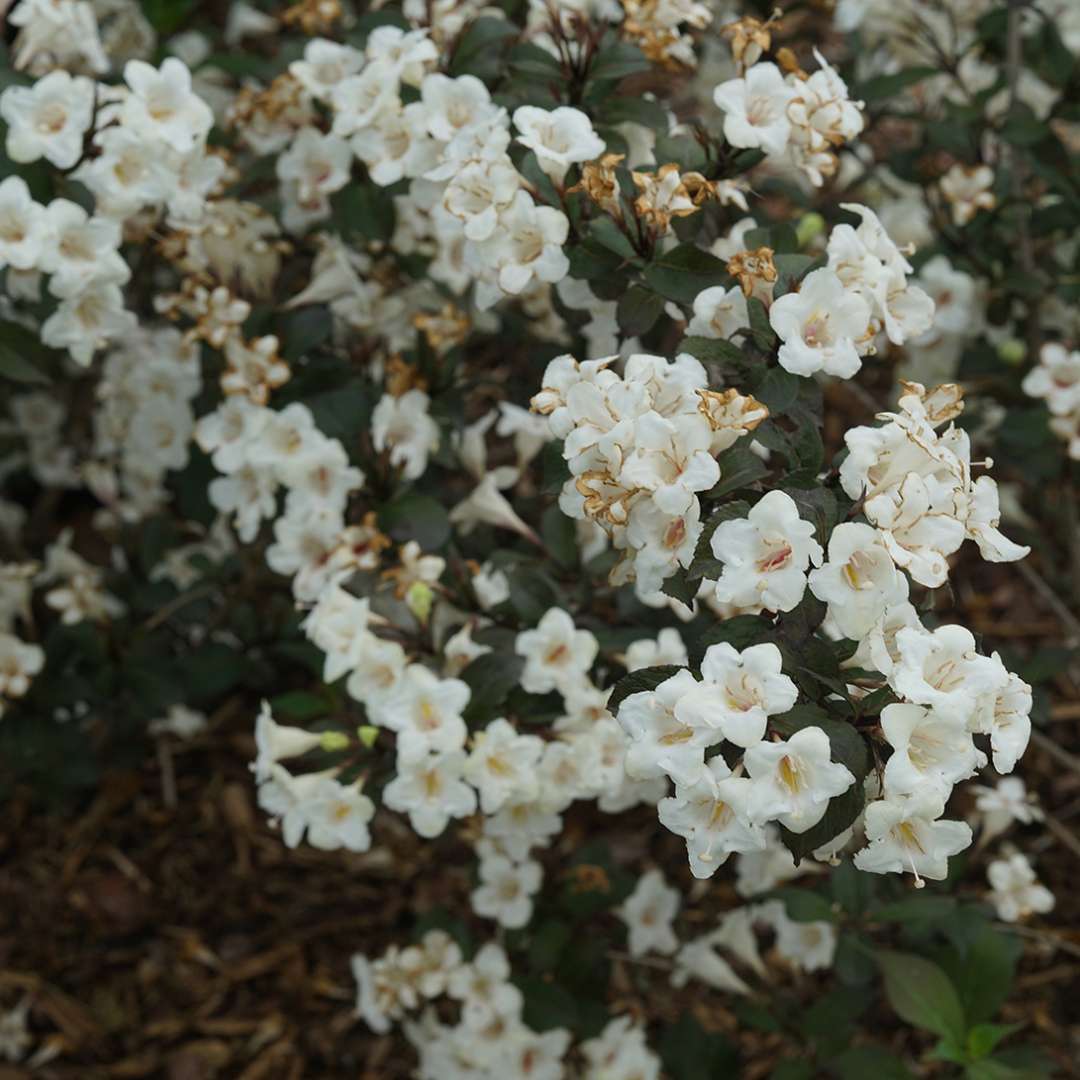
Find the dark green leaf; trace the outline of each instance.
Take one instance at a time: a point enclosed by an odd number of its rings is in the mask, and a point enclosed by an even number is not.
[[[771,639],[773,632],[772,623],[766,618],[759,615],[741,615],[711,624],[698,640],[695,647],[695,655],[698,661],[711,645],[727,642],[740,651],[748,647]]]
[[[627,42],[619,42],[600,50],[589,69],[588,75],[590,82],[621,79],[633,74],[649,70],[652,64],[638,47]]]
[[[50,352],[39,340],[36,334],[19,324],[5,320],[0,320],[0,376],[19,383],[42,385],[48,384],[51,380],[44,369],[44,361]]]
[[[395,499],[381,508],[378,514],[379,528],[398,542],[416,540],[424,551],[434,551],[441,547],[449,538],[451,530],[447,512],[444,506],[432,497],[416,492],[409,492]]]
[[[688,1011],[683,1011],[677,1023],[667,1028],[660,1040],[658,1049],[667,1074],[674,1080],[717,1080],[722,1077],[733,1077],[739,1075],[739,1061],[736,1049],[723,1035],[706,1032]]]
[[[616,318],[619,328],[626,337],[638,337],[650,330],[664,309],[664,298],[643,285],[634,285],[617,301]]]
[[[900,1060],[893,1053],[882,1048],[869,1046],[860,1046],[851,1048],[828,1063],[828,1070],[839,1080],[880,1080],[914,1080],[914,1076]]]
[[[740,346],[728,340],[694,336],[688,336],[681,341],[678,351],[688,353],[703,362],[716,362],[741,368],[747,364],[748,358]]]
[[[959,1043],[964,1040],[966,1029],[964,1010],[955,987],[941,968],[931,961],[917,955],[881,949],[876,956],[884,976],[886,997],[894,1010],[903,1020],[915,1026]]]
[[[777,366],[767,370],[761,379],[753,389],[754,396],[769,408],[771,416],[781,416],[798,398],[800,378]]]
[[[766,895],[765,899],[780,899],[784,904],[788,917],[797,922],[835,921],[835,913],[829,900],[816,891],[806,887],[788,886],[774,889]]]
[[[723,497],[741,488],[752,484],[769,473],[769,468],[761,458],[747,447],[738,444],[721,453],[717,458],[721,471],[721,477],[717,484],[702,496],[707,499],[714,499]]]
[[[689,306],[701,291],[721,282],[726,276],[726,265],[715,256],[691,244],[682,244],[659,256],[644,271],[644,278],[654,290],[666,298]]]
[[[503,55],[509,38],[519,35],[519,29],[507,20],[496,17],[482,16],[471,23],[459,40],[450,62],[448,73],[455,78],[468,73],[485,80],[496,75],[503,66]]]
[[[932,67],[920,66],[903,69],[893,74],[877,76],[852,88],[851,95],[853,99],[869,102],[896,97],[904,90],[937,73],[937,69]]]
[[[469,704],[470,713],[474,715],[495,710],[504,703],[511,690],[518,685],[524,665],[524,658],[516,654],[492,652],[476,657],[462,670],[460,677],[470,688],[472,694]]]
[[[825,814],[819,823],[803,833],[794,833],[781,826],[780,831],[781,841],[790,852],[798,865],[804,857],[833,840],[853,824],[865,805],[865,797],[862,784],[857,782],[844,793],[830,800]]]
[[[677,665],[662,665],[637,670],[626,675],[617,681],[608,700],[607,706],[609,711],[615,714],[623,700],[633,694],[655,690],[656,687],[679,672],[686,669]]]
[[[747,303],[751,336],[757,346],[764,351],[771,352],[778,341],[777,337],[770,324],[768,314],[761,300],[752,296]]]

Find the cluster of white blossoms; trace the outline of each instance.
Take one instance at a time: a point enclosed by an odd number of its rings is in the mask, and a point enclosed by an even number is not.
[[[1044,401],[1050,414],[1049,424],[1052,431],[1067,444],[1067,454],[1074,460],[1080,460],[1080,350],[1071,350],[1059,342],[1048,342],[1042,346],[1036,366],[1025,376],[1021,387],[1027,394]]]
[[[782,342],[777,357],[781,366],[794,374],[807,376],[820,372],[848,379],[860,369],[862,357],[873,353],[882,335],[897,346],[928,331],[936,314],[933,301],[922,288],[907,282],[913,268],[872,210],[859,204],[845,203],[842,208],[860,217],[859,226],[840,224],[830,233],[826,249],[827,265],[806,275],[796,290],[773,301],[769,309],[770,324]]]
[[[660,1060],[646,1045],[643,1028],[626,1015],[614,1017],[597,1037],[582,1042],[571,1050],[572,1034],[562,1027],[535,1033],[522,1019],[524,996],[510,980],[510,962],[501,945],[491,942],[482,945],[468,961],[457,944],[444,930],[429,930],[416,945],[390,947],[374,961],[360,954],[352,956],[352,970],[357,983],[357,1015],[374,1031],[384,1033],[403,1020],[405,1034],[420,1056],[416,1076],[424,1080],[493,1080],[498,1077],[529,1077],[538,1080],[559,1080],[570,1075],[580,1080],[660,1080]],[[442,999],[456,1003],[458,1022],[447,1025],[444,1011],[436,1012],[435,1004]]]
[[[523,994],[510,980],[511,966],[503,948],[492,941],[481,946],[468,962],[456,942],[442,930],[429,930],[414,946],[390,946],[378,959],[354,954],[351,967],[357,984],[356,1014],[375,1032],[384,1033],[400,1022],[420,1056],[420,1078],[469,1080],[501,1076],[575,1077],[579,1080],[660,1080],[660,1060],[645,1043],[644,1030],[627,1016],[615,1016],[598,1036],[573,1046],[570,1032],[559,1027],[537,1035],[522,1022]],[[775,978],[762,956],[762,933],[770,936],[774,959],[793,972],[814,972],[832,967],[838,939],[833,924],[822,921],[793,921],[779,899],[751,903],[727,911],[712,931],[680,942],[673,926],[681,907],[681,896],[656,869],[644,873],[615,915],[626,925],[629,956],[636,960],[652,954],[670,958],[672,987],[680,988],[692,980],[728,994],[751,995]],[[436,1000],[449,998],[460,1008],[458,1023],[451,1025],[433,1007]],[[758,892],[784,879],[776,876],[756,882]]]
[[[483,310],[505,296],[519,296],[562,280],[569,266],[563,250],[570,224],[561,209],[541,203],[539,191],[517,171],[509,153],[512,140],[532,151],[541,170],[561,190],[569,167],[599,157],[606,149],[585,112],[565,106],[549,110],[523,105],[511,117],[493,101],[485,84],[471,74],[454,78],[435,70],[440,54],[426,29],[406,31],[386,25],[370,33],[364,51],[319,38],[307,44],[303,60],[292,63],[290,73],[301,89],[297,110],[309,123],[293,132],[283,131],[289,148],[277,158],[287,226],[299,232],[330,215],[329,196],[348,182],[353,157],[364,163],[373,182],[383,187],[410,180],[409,192],[397,201],[427,221],[423,227],[438,248],[432,277],[459,293],[464,285],[475,284],[477,305]],[[313,126],[315,101],[329,107],[334,120],[327,134]],[[441,274],[438,265],[445,261],[452,273]]]
[[[856,138],[863,129],[862,103],[850,100],[847,85],[816,48],[813,53],[820,68],[811,75],[797,68],[786,73],[774,63],[760,60],[760,53],[745,73],[716,87],[713,97],[715,103],[724,113],[723,131],[726,140],[733,147],[762,150],[770,159],[783,159],[806,176],[818,188],[838,170],[837,148]]]
[[[553,359],[543,375],[541,391],[532,398],[532,409],[548,417],[551,435],[563,441],[563,452],[572,473],[560,492],[559,508],[573,519],[593,521],[605,531],[622,558],[610,575],[613,585],[633,581],[639,598],[653,604],[667,603],[658,590],[679,567],[689,567],[702,529],[700,496],[721,480],[716,455],[750,432],[768,415],[766,407],[732,389],[721,392],[708,389],[708,377],[700,361],[684,353],[673,362],[647,354],[634,354],[626,361],[621,377],[612,367],[618,356],[580,363],[569,355]]]
[[[27,163],[43,159],[85,185],[95,199],[94,213],[66,198],[55,198],[46,207],[35,202],[22,178],[11,175],[0,184],[0,264],[23,274],[48,274],[48,290],[59,302],[40,328],[41,340],[86,366],[99,348],[134,331],[137,317],[125,309],[122,289],[132,274],[119,251],[124,224],[144,210],[162,210],[175,219],[190,222],[200,217],[207,195],[219,186],[225,172],[224,160],[207,151],[206,139],[214,120],[210,108],[192,91],[190,71],[179,59],[167,58],[158,70],[141,60],[130,60],[123,70],[126,85],[110,86],[57,68],[27,87],[9,86],[0,96],[0,113],[7,125],[6,153],[14,162]],[[37,292],[32,280],[23,286],[24,293]]]
[[[966,538],[975,541],[983,558],[995,562],[1016,561],[1028,554],[1029,549],[1006,539],[998,529],[1001,515],[997,485],[988,475],[972,480],[972,467],[989,467],[993,462],[973,463],[970,456],[970,437],[952,423],[943,433],[936,429],[958,416],[963,407],[961,388],[949,383],[928,392],[920,384],[905,384],[896,413],[881,413],[882,427],[856,427],[844,435],[849,452],[840,469],[840,482],[850,498],[862,500],[862,510],[897,566],[906,569],[916,583],[933,588],[944,584],[948,575],[947,557],[957,551]]]
[[[854,857],[860,869],[944,878],[947,858],[970,844],[971,831],[963,822],[940,821],[952,788],[987,762],[974,737],[987,736],[996,770],[1010,773],[1030,739],[1031,690],[994,655],[980,656],[971,632],[955,624],[927,630],[909,600],[908,577],[927,587],[945,583],[950,555],[967,536],[975,539],[984,555],[997,561],[1020,558],[1028,552],[998,533],[997,489],[989,476],[971,484],[967,435],[953,427],[940,437],[934,428],[957,414],[962,404],[956,386],[927,391],[909,383],[897,414],[883,414],[888,425],[848,432],[849,455],[841,467],[841,482],[871,523],[841,522],[829,536],[827,558],[792,498],[780,490],[766,493],[743,519],[723,521],[713,531],[712,550],[725,567],[715,587],[717,598],[745,610],[787,612],[801,603],[807,588],[826,605],[826,630],[858,644],[850,664],[880,673],[898,700],[881,714],[881,738],[892,750],[863,819],[867,846]],[[659,803],[660,822],[686,839],[693,874],[708,878],[729,854],[765,848],[764,825],[775,821],[797,835],[818,824],[833,799],[857,782],[847,767],[832,760],[830,740],[822,728],[808,724],[783,739],[769,719],[794,707],[799,691],[783,670],[780,649],[768,642],[739,651],[726,642],[707,649],[698,680],[687,669],[623,701],[617,716],[631,740],[626,769],[641,777],[667,776],[675,785],[675,796]],[[739,749],[744,753],[734,770],[730,762]]]
[[[636,959],[655,953],[672,958],[671,984],[679,988],[692,979],[719,990],[736,995],[753,995],[753,983],[770,978],[759,948],[758,932],[764,930],[773,933],[775,954],[785,965],[797,972],[811,972],[832,966],[837,942],[836,930],[829,921],[792,921],[781,900],[767,900],[726,910],[713,931],[681,943],[673,926],[681,906],[681,893],[667,884],[659,870],[651,870],[642,875],[632,893],[615,913],[627,926],[629,955]]]

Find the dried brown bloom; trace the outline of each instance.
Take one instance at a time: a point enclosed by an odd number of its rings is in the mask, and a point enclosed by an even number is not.
[[[748,298],[755,294],[755,286],[770,285],[776,281],[778,274],[773,261],[773,249],[764,246],[754,251],[749,250],[737,253],[728,260],[727,265],[728,273],[737,279],[744,295]]]
[[[743,70],[755,64],[764,52],[768,51],[771,45],[771,28],[779,28],[779,11],[775,11],[769,19],[764,22],[752,16],[746,16],[738,20],[727,24],[721,28],[721,34],[729,40],[735,62]]]
[[[808,78],[808,74],[800,65],[793,51],[787,47],[783,47],[777,51],[776,56],[777,62],[781,69],[787,73],[796,75],[800,79],[804,80]]]
[[[624,160],[625,154],[608,153],[596,161],[585,163],[581,169],[581,177],[578,183],[567,189],[567,193],[583,192],[595,203],[603,209],[620,216],[619,198],[620,192],[616,171],[617,166]]]
[[[282,14],[282,22],[288,26],[299,26],[302,32],[310,36],[328,34],[342,18],[343,10],[339,0],[300,0]]]
[[[467,315],[452,303],[447,303],[438,313],[422,312],[415,315],[413,319],[414,326],[423,333],[430,347],[439,354],[443,353],[465,341],[472,326]]]
[[[415,367],[407,362],[401,355],[395,353],[387,359],[385,364],[384,385],[386,392],[395,397],[401,396],[412,389],[426,389],[427,385],[426,381]]]
[[[654,173],[632,172],[631,176],[640,193],[633,205],[635,212],[652,230],[661,235],[667,233],[672,217],[683,217],[695,213],[699,208],[691,198],[677,164],[669,163],[662,166]]]

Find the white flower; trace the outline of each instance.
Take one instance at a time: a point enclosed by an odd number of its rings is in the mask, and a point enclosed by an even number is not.
[[[997,691],[992,704],[989,721],[989,729],[994,768],[1000,773],[1010,773],[1026,749],[1031,736],[1031,722],[1032,694],[1031,687],[1013,673],[1009,673],[1007,683]]]
[[[543,616],[535,629],[519,632],[515,642],[515,652],[525,658],[525,666],[521,676],[521,687],[528,692],[542,694],[554,690],[563,690],[583,681],[598,652],[598,643],[592,632],[576,629],[572,617],[562,609],[552,608]]]
[[[458,679],[442,679],[421,664],[410,664],[397,682],[393,692],[377,706],[368,706],[372,721],[397,732],[398,766],[427,758],[430,753],[446,753],[464,748],[467,733],[462,714],[471,697],[468,685]]]
[[[662,682],[653,690],[630,694],[619,706],[617,719],[631,741],[626,757],[625,769],[632,778],[645,779],[667,774],[678,783],[692,785],[700,778],[704,765],[704,752],[707,747],[722,741],[722,733],[705,727],[692,728],[678,719],[675,710],[679,701],[698,684],[691,672],[683,670]]]
[[[738,746],[748,748],[764,739],[768,716],[786,712],[796,704],[798,689],[789,677],[781,673],[782,657],[777,645],[766,643],[751,646],[740,652],[729,643],[723,642],[708,647],[701,664],[702,680],[675,704],[675,717],[692,728],[703,727],[721,732],[724,738]]]
[[[744,995],[751,994],[751,989],[726,960],[721,957],[716,950],[717,942],[715,933],[705,935],[682,944],[674,958],[674,967],[671,977],[671,984],[677,988],[683,987],[692,978],[723,992]]]
[[[771,611],[789,611],[798,605],[806,589],[806,571],[810,562],[819,567],[822,560],[822,549],[814,538],[814,525],[800,518],[795,500],[783,492],[774,489],[763,496],[750,511],[747,518],[721,522],[712,533],[711,544],[712,553],[726,565],[716,587],[716,600],[747,607],[759,604]]]
[[[340,80],[331,90],[329,95],[333,113],[332,134],[341,137],[347,137],[368,128],[386,111],[400,109],[399,86],[393,67],[388,62],[377,61],[370,63],[357,74],[350,75]]]
[[[257,756],[251,767],[259,784],[271,776],[274,765],[283,760],[305,754],[319,746],[321,742],[321,735],[300,728],[278,724],[273,718],[268,701],[263,701],[255,724],[255,736]]]
[[[563,106],[550,110],[521,105],[513,114],[513,122],[519,133],[516,140],[533,151],[542,170],[557,183],[562,182],[571,164],[594,160],[602,155],[606,148],[603,140],[596,135],[589,117],[578,109]]]
[[[588,1064],[581,1080],[660,1080],[661,1070],[661,1060],[647,1047],[644,1028],[634,1023],[630,1015],[625,1014],[610,1021],[599,1036],[580,1043],[580,1049]]]
[[[628,931],[628,948],[632,957],[640,957],[652,951],[667,955],[675,952],[679,944],[672,925],[681,905],[679,892],[666,884],[663,874],[659,869],[652,869],[641,876],[629,897],[615,910],[615,914],[626,924]]]
[[[398,774],[383,790],[383,802],[389,809],[408,813],[412,827],[421,837],[432,838],[443,833],[451,817],[464,817],[476,812],[476,792],[461,779],[466,756],[460,749],[398,764]]]
[[[1031,396],[1045,399],[1049,411],[1056,416],[1066,416],[1080,410],[1080,351],[1067,349],[1059,342],[1049,342],[1042,346],[1039,356],[1039,362],[1025,377],[1022,383],[1023,391]]]
[[[307,839],[310,844],[321,850],[337,850],[342,848],[354,852],[368,851],[371,842],[368,826],[375,812],[374,803],[355,785],[345,786],[328,776],[305,795],[303,808],[308,821]]]
[[[471,895],[472,908],[476,914],[496,920],[501,926],[512,929],[523,927],[530,921],[533,908],[532,897],[540,888],[543,874],[539,864],[530,860],[515,862],[501,855],[492,855],[481,860],[479,866],[480,885]]]
[[[778,954],[798,970],[808,972],[827,969],[832,966],[837,944],[836,931],[832,923],[825,921],[795,921],[788,916],[782,901],[767,901],[755,909],[757,917],[769,923],[776,932],[776,949]]]
[[[134,331],[137,323],[135,315],[124,308],[123,294],[115,283],[92,283],[83,291],[63,300],[55,311],[41,327],[41,341],[50,347],[67,349],[74,361],[84,367],[89,365],[94,352],[112,340]]]
[[[0,265],[6,264],[17,270],[31,270],[37,267],[48,246],[48,233],[44,208],[33,200],[26,182],[19,176],[11,175],[0,182]]]
[[[1008,681],[1008,673],[1000,662],[977,654],[973,635],[964,627],[949,623],[929,632],[923,628],[901,628],[896,635],[898,661],[889,675],[889,683],[899,695],[914,703],[930,706],[945,720],[965,725],[974,719],[978,696],[1001,691]]]
[[[289,71],[313,97],[326,101],[335,87],[345,78],[359,71],[364,61],[363,55],[355,48],[317,37],[306,44],[302,60],[291,61]]]
[[[861,296],[846,289],[836,273],[826,267],[810,272],[801,282],[797,292],[787,293],[774,301],[769,312],[770,323],[783,343],[778,351],[778,363],[786,370],[794,374],[808,376],[820,371],[843,378],[851,378],[861,367],[858,344],[869,338],[870,310]]]
[[[690,784],[677,782],[675,796],[661,799],[657,806],[659,821],[672,832],[685,838],[691,872],[697,879],[709,878],[731,853],[761,850],[766,846],[766,834],[763,828],[749,821],[746,807],[753,782],[743,777],[732,777],[722,756],[716,755],[710,759],[696,781]]]
[[[510,982],[511,968],[503,948],[494,942],[488,942],[479,948],[470,962],[461,966],[450,975],[447,994],[462,1003],[462,1020],[465,1026],[475,1032],[485,1029],[499,1021],[519,1016],[523,1001],[522,993]]]
[[[405,177],[413,178],[424,174],[437,159],[437,145],[428,135],[424,107],[417,101],[402,107],[389,107],[379,112],[372,124],[356,132],[350,139],[351,150],[367,165],[371,180],[381,186],[390,186]]]
[[[940,190],[946,201],[951,206],[953,223],[958,226],[965,226],[983,209],[993,209],[996,204],[996,198],[991,189],[994,182],[994,172],[988,165],[967,166],[956,162],[940,180]]]
[[[481,809],[484,814],[494,814],[512,797],[526,801],[535,798],[540,790],[536,768],[546,745],[538,736],[520,734],[507,720],[499,718],[491,722],[484,731],[475,735],[472,749],[464,771],[465,779],[478,789]]]
[[[389,449],[391,465],[402,467],[404,479],[417,479],[424,473],[429,455],[439,446],[439,428],[429,414],[429,397],[423,390],[413,389],[397,397],[385,392],[373,410],[371,422],[371,437],[376,450],[380,452]]]
[[[439,54],[437,46],[429,37],[430,31],[427,27],[406,31],[394,25],[382,25],[372,30],[365,43],[365,53],[369,60],[389,63],[397,72],[402,82],[409,86],[419,87],[426,73],[438,64]]]
[[[729,339],[736,331],[749,325],[746,299],[740,287],[736,285],[728,289],[722,286],[714,286],[704,290],[695,297],[693,304],[693,316],[687,328],[686,334],[719,339]]]
[[[79,205],[63,198],[53,199],[45,211],[46,244],[39,260],[39,268],[50,275],[49,290],[53,295],[63,298],[73,296],[87,288],[91,282],[123,284],[131,278],[128,265],[120,254],[121,230],[119,223],[109,219],[90,215]]]
[[[45,652],[39,646],[24,642],[14,635],[6,632],[0,634],[0,696],[15,698],[23,696],[27,691],[34,677],[42,670],[45,660]]]
[[[939,820],[944,809],[940,794],[930,791],[924,791],[908,797],[875,800],[867,806],[864,819],[868,846],[855,853],[854,860],[857,869],[874,873],[913,873],[918,887],[922,877],[942,881],[948,874],[948,858],[970,846],[972,836],[970,827],[964,822]]]
[[[184,153],[204,140],[213,124],[213,114],[209,106],[191,90],[191,73],[182,61],[174,57],[167,57],[158,70],[141,60],[131,60],[124,66],[124,78],[131,92],[123,101],[120,114],[122,123],[138,134],[163,141],[178,153]]]
[[[496,109],[483,82],[474,76],[468,75],[452,78],[440,73],[431,73],[424,76],[421,86],[421,99],[427,111],[427,123],[429,132],[435,138],[448,143],[460,132],[478,125],[491,118]]]
[[[17,163],[31,162],[43,157],[58,169],[72,168],[82,155],[84,137],[91,124],[94,106],[95,84],[91,79],[81,76],[72,76],[66,71],[57,69],[36,81],[32,87],[9,86],[0,97],[0,115],[8,126],[6,145],[7,156]]]
[[[467,239],[477,242],[489,239],[498,227],[500,211],[509,206],[521,185],[521,178],[508,156],[498,158],[470,160],[464,163],[447,185],[443,195],[443,204],[447,211],[464,223],[464,233]]]
[[[791,124],[788,117],[788,106],[794,96],[794,92],[785,81],[780,69],[774,63],[764,62],[752,66],[744,77],[732,79],[716,87],[713,97],[715,104],[726,114],[723,127],[724,137],[731,146],[739,148],[759,148],[772,157],[782,154],[787,146],[791,131]]]
[[[629,489],[640,489],[650,492],[656,507],[665,514],[674,516],[686,513],[696,500],[696,493],[711,489],[720,480],[720,467],[711,452],[713,433],[708,421],[699,413],[667,419],[651,409],[636,419],[633,451],[626,456],[618,478],[621,485]]]
[[[669,627],[661,630],[657,638],[634,641],[627,649],[625,654],[621,659],[629,672],[649,667],[666,665],[685,666],[688,661],[687,649],[677,629]]]
[[[971,777],[985,762],[985,757],[976,747],[965,726],[934,711],[917,705],[895,703],[886,707],[881,714],[882,734],[893,750],[883,773],[884,789],[888,796],[911,794],[925,790],[937,790],[945,799],[956,782]]]
[[[855,783],[855,778],[846,766],[831,761],[830,739],[822,729],[810,726],[796,731],[788,740],[758,743],[747,750],[744,756],[745,767],[753,782],[747,808],[751,820],[762,822],[777,820],[792,832],[803,833],[818,823],[825,814],[830,799],[842,794]]]
[[[1045,914],[1055,907],[1055,897],[1051,891],[1038,882],[1034,870],[1024,854],[1017,852],[990,862],[987,868],[987,877],[992,889],[990,896],[1000,918],[1007,922],[1017,922],[1034,913]]]
[[[179,704],[174,704],[168,708],[164,716],[151,721],[147,728],[150,735],[171,734],[183,739],[188,739],[207,730],[207,715]]]
[[[500,213],[498,225],[493,235],[477,247],[477,268],[493,267],[497,273],[497,284],[503,293],[519,295],[535,280],[554,284],[566,276],[570,264],[562,248],[568,236],[569,222],[565,215],[554,207],[537,206],[526,190],[518,190],[509,206]],[[499,297],[491,295],[492,302]]]
[[[876,530],[866,524],[845,521],[834,528],[828,541],[828,559],[821,567],[810,572],[808,578],[810,590],[816,597],[829,605],[829,616],[844,638],[860,641],[868,635],[889,606],[907,601],[909,585],[903,573],[898,569]]]
[[[985,843],[1004,832],[1014,822],[1029,824],[1043,820],[1044,816],[1034,793],[1028,792],[1023,781],[1019,777],[1007,776],[1000,780],[995,787],[976,784],[969,789],[975,794],[975,809],[982,822],[981,843]]]
[[[510,594],[509,581],[505,573],[489,562],[482,565],[478,571],[472,576],[471,583],[481,609],[486,611],[509,599]]]
[[[314,127],[304,127],[298,132],[287,150],[277,158],[276,171],[280,181],[295,184],[299,201],[305,205],[342,188],[349,179],[352,157],[348,143],[333,134],[324,134]]]

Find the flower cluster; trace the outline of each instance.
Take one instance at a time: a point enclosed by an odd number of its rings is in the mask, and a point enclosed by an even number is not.
[[[836,71],[815,48],[814,55],[819,69],[810,75],[795,66],[786,73],[775,63],[761,60],[761,49],[753,49],[755,56],[745,73],[716,87],[713,97],[715,104],[724,112],[723,134],[730,146],[762,150],[770,159],[784,159],[819,188],[839,167],[836,149],[856,138],[863,129],[862,103],[850,100],[847,87]],[[742,54],[744,62],[752,54],[748,51]]]
[[[769,413],[757,400],[731,389],[720,392],[709,389],[705,368],[693,357],[684,353],[673,361],[640,353],[628,358],[621,378],[611,367],[614,357],[580,363],[570,356],[558,357],[549,364],[542,379],[543,388],[532,400],[532,409],[548,417],[552,436],[565,440],[563,452],[572,474],[563,487],[558,506],[570,517],[599,524],[622,557],[610,576],[613,583],[634,582],[637,595],[647,602],[664,604],[659,587],[680,567],[689,567],[702,529],[699,494],[712,488],[722,478],[715,456],[758,426]]]

